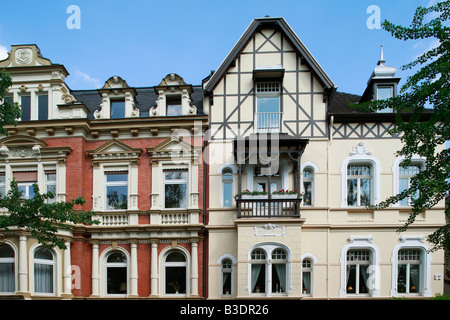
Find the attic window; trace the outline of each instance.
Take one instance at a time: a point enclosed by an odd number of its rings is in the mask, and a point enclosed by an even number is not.
[[[182,115],[181,96],[172,96],[166,98],[167,111],[166,115],[169,116],[178,116]]]
[[[111,103],[111,119],[121,119],[125,118],[125,100],[112,100]]]
[[[394,89],[393,86],[377,86],[377,100],[383,100],[392,98],[393,96]],[[387,108],[376,111],[379,113],[389,113],[393,112],[393,109],[391,108]]]

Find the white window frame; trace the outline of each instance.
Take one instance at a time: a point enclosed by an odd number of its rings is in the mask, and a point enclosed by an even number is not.
[[[45,174],[45,191],[46,193],[50,191],[49,188],[50,187],[54,186],[54,190],[55,196],[53,199],[48,199],[47,202],[50,203],[55,203],[57,200],[57,172],[47,172],[47,171],[43,174]],[[55,180],[49,180],[49,175],[50,175],[53,174],[55,175]]]
[[[300,188],[301,192],[305,193],[304,184],[304,180],[303,173],[304,175],[304,170],[308,169],[308,170],[312,171],[312,178],[308,181],[311,181],[311,202],[310,204],[306,204],[304,199],[303,198],[302,204],[305,206],[314,206],[316,201],[316,175],[319,171],[319,170],[318,166],[314,163],[310,161],[307,161],[301,165],[299,174],[300,176]]]
[[[281,100],[281,94],[282,86],[279,81],[266,81],[262,82],[258,81],[255,85],[255,95],[256,103],[255,112],[254,127],[256,132],[282,132],[282,123]],[[278,98],[278,112],[273,112],[278,114],[278,128],[272,127],[269,129],[258,128],[260,124],[258,120],[258,115],[265,114],[259,111],[259,101],[258,103],[259,98]]]
[[[35,258],[35,251],[43,246],[38,246],[32,250],[33,277],[33,288],[34,294],[39,295],[56,295],[57,280],[56,269],[56,256],[54,251],[50,249],[46,248],[46,249],[50,251],[52,255],[52,260],[39,259]],[[37,264],[50,265],[52,266],[52,282],[53,286],[52,288],[52,292],[36,292],[35,281],[35,265]]]
[[[104,201],[105,211],[125,211],[129,209],[130,195],[130,173],[128,169],[126,170],[110,170],[106,169],[103,173],[104,177],[104,196],[105,194]],[[127,188],[127,208],[125,209],[113,209],[109,208],[107,194],[108,187],[113,187],[115,186],[126,186]],[[127,181],[107,181],[107,177],[110,173],[112,175],[117,174],[117,175],[121,174],[125,174],[126,172],[127,176]]]
[[[236,183],[235,182],[235,174],[237,173],[237,169],[235,165],[226,163],[222,165],[218,168],[217,173],[220,174],[220,180],[221,178],[220,185],[220,202],[222,206],[227,208],[231,207],[235,207],[235,203],[234,194],[236,193],[235,188]],[[225,169],[230,169],[232,172],[232,180],[231,185],[232,193],[232,201],[231,206],[225,206],[224,192],[223,173]]]
[[[17,255],[16,252],[17,252],[16,248],[13,244],[8,241],[6,241],[1,245],[9,246],[13,252],[13,257],[4,258],[0,258],[0,264],[5,263],[13,264],[13,274],[14,290],[9,292],[9,291],[0,292],[0,295],[6,295],[15,294],[13,293],[17,291],[17,266],[16,259]]]
[[[163,273],[162,281],[160,281],[160,291],[164,296],[173,297],[185,297],[190,294],[191,286],[190,282],[191,278],[191,273],[190,267],[191,261],[189,253],[185,248],[177,246],[176,249],[170,246],[162,250],[160,254],[160,267]],[[179,266],[184,266],[186,271],[186,293],[182,294],[176,294],[166,293],[166,266],[176,266],[174,262],[173,265],[171,262],[167,263],[166,260],[167,256],[174,251],[177,251],[181,253],[185,256],[185,263]],[[197,261],[192,262],[197,264]]]
[[[162,195],[163,193],[162,202],[162,208],[165,210],[177,210],[188,209],[189,207],[190,190],[189,181],[190,173],[189,168],[163,168],[162,173]],[[186,184],[186,204],[185,206],[181,206],[177,208],[166,208],[165,205],[166,191],[165,189],[166,185],[172,185],[174,184]],[[169,180],[171,179],[166,180],[165,175],[166,170],[167,171],[182,171],[187,173],[187,178],[185,179],[177,179]]]
[[[424,242],[426,238],[422,235],[403,236],[400,238],[400,242],[393,248],[391,260],[392,262],[392,278],[391,296],[395,297],[402,296],[423,296],[428,297],[432,296],[431,283],[431,254],[430,249]],[[399,293],[397,288],[398,268],[398,252],[403,249],[419,249],[421,252],[420,276],[420,293]]]
[[[347,201],[348,190],[347,185],[347,169],[349,165],[356,164],[370,164],[372,171],[372,195],[371,204],[374,205],[378,204],[380,200],[380,173],[382,169],[380,163],[378,159],[372,156],[364,155],[356,155],[345,158],[342,163],[340,171],[341,171],[341,208],[358,208],[353,206],[348,206]]]
[[[289,249],[284,245],[280,243],[261,243],[263,244],[258,244],[251,247],[248,253],[247,287],[248,294],[252,296],[264,296],[268,297],[275,296],[287,296],[291,290],[291,265],[290,260],[291,254]],[[276,262],[282,263],[286,265],[286,284],[285,292],[272,292],[272,273],[273,263],[272,254],[276,249],[280,249],[284,251],[286,255],[286,259],[281,260]],[[265,292],[252,292],[252,265],[256,263],[265,265]],[[256,250],[262,250],[265,254],[265,259],[252,259],[252,253]]]
[[[312,297],[314,293],[314,285],[315,281],[314,280],[315,266],[318,262],[318,260],[316,256],[310,253],[306,253],[301,256],[302,265],[301,282],[302,294],[303,296]],[[310,292],[308,293],[304,293],[303,290],[303,272],[306,271],[310,273],[310,281],[311,279],[310,288]],[[308,260],[311,264],[310,268],[309,268],[305,270],[304,268],[304,264],[303,264],[305,260]]]
[[[220,281],[219,294],[223,297],[229,298],[230,297],[235,294],[235,289],[234,284],[235,280],[235,265],[237,264],[237,260],[232,255],[228,254],[225,254],[218,258],[217,263],[220,264]],[[230,278],[231,284],[231,292],[228,294],[224,294],[223,291],[223,284],[224,286],[223,279],[223,263],[226,259],[231,261],[231,267],[229,272],[230,274],[231,280]]]
[[[355,294],[347,294],[347,288],[346,290],[347,280],[347,252],[350,250],[369,250],[371,254],[371,262],[369,266],[369,275],[368,282],[369,292],[368,296],[375,297],[380,296],[380,270],[379,266],[380,262],[380,256],[379,249],[372,242],[372,236],[353,236],[353,235],[348,238],[349,243],[344,246],[341,251],[340,261],[341,269],[341,281],[339,293],[339,297],[355,296]]]
[[[395,195],[399,194],[400,190],[399,191],[400,183],[400,168],[401,164],[407,159],[403,156],[401,156],[396,158],[394,162],[392,167],[393,177],[393,194]],[[425,169],[426,158],[417,155],[413,155],[411,159],[411,165],[417,164],[421,166],[421,170]],[[392,205],[394,207],[398,207],[402,206],[399,202]],[[408,199],[408,205],[410,200],[411,199]]]
[[[112,297],[124,297],[128,295],[129,293],[130,282],[129,265],[130,258],[128,254],[125,250],[117,248],[118,249],[112,249],[107,252],[104,257],[104,292],[105,296]],[[124,294],[112,294],[108,293],[108,268],[126,268],[126,279],[127,277],[126,286],[126,293]],[[108,259],[110,255],[115,253],[119,252],[125,255],[126,259],[126,262],[116,263],[111,263],[107,262]]]

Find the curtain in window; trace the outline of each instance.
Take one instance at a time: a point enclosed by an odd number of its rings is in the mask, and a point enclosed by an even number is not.
[[[35,290],[35,292],[42,293],[53,293],[53,265],[49,265],[45,264],[35,263],[34,268]]]
[[[309,294],[310,292],[311,294],[311,273],[309,272],[303,272],[303,293]]]
[[[419,269],[420,271],[420,265],[414,264],[416,265],[410,265],[410,293],[420,292],[419,291],[419,284],[420,274]]]
[[[252,272],[251,276],[252,286],[252,292],[255,292],[255,288],[257,283],[258,278],[260,274],[262,266],[262,264],[252,264]]]
[[[14,292],[15,287],[14,286],[14,263],[0,263],[0,292]]]
[[[275,270],[279,280],[280,284],[281,292],[286,292],[286,265],[284,264],[274,264]]]

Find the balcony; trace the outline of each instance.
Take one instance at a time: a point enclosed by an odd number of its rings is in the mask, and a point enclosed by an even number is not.
[[[272,133],[281,132],[281,118],[282,114],[279,112],[259,112],[255,114],[255,124],[256,132],[261,133]]]
[[[302,199],[295,196],[288,197],[286,196],[282,196],[278,197],[274,196],[270,199],[266,196],[248,196],[242,195],[242,198],[237,198],[236,202],[238,210],[238,218],[300,218],[300,206]]]

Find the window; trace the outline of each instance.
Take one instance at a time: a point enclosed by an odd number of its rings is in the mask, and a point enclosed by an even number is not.
[[[187,274],[187,267],[186,258],[182,252],[176,251],[172,251],[166,256],[165,263],[165,294],[186,294]]]
[[[105,172],[106,183],[106,210],[126,210],[128,207],[128,173],[122,172]]]
[[[41,94],[37,96],[38,106],[38,120],[48,120],[48,95],[46,94]]]
[[[114,251],[108,255],[105,267],[106,267],[106,293],[113,295],[123,295],[127,293],[127,259],[124,253],[118,251]]]
[[[8,245],[4,244],[0,246],[0,294],[11,293],[15,292],[15,267],[14,250]]]
[[[372,169],[370,165],[363,164],[355,165],[352,164],[347,166],[347,206],[366,206],[371,204],[372,192]]]
[[[418,249],[403,249],[398,251],[398,266],[397,289],[398,293],[420,293],[421,266],[421,251]]]
[[[232,292],[232,261],[229,259],[224,259],[222,262],[222,294],[225,295],[230,295]]]
[[[170,96],[166,98],[166,102],[167,110],[166,115],[169,116],[178,116],[182,115],[182,111],[181,96],[174,96],[170,97]]]
[[[286,281],[287,265],[287,261],[286,252],[282,249],[277,249],[272,252],[272,293],[282,293],[286,292]]]
[[[281,189],[281,180],[279,170],[273,175],[271,175],[271,187],[269,191],[267,187],[268,180],[267,179],[267,175],[262,174],[262,167],[257,165],[254,169],[254,190],[257,191],[263,191],[272,192],[277,191]],[[270,172],[270,168],[266,167],[266,171]]]
[[[304,191],[303,200],[304,205],[312,205],[313,203],[313,181],[314,179],[313,170],[309,168],[303,170],[303,187]]]
[[[377,89],[377,100],[383,100],[388,99],[393,97],[393,86],[378,86]],[[391,108],[387,108],[376,111],[379,113],[389,113],[393,112],[393,109]]]
[[[264,250],[260,249],[255,249],[251,254],[251,293],[257,293],[263,292],[267,291],[265,287],[266,283],[265,275],[266,271],[266,254]]]
[[[281,248],[277,248],[270,245],[263,248],[257,248],[252,251],[250,255],[250,273],[251,293],[264,293],[268,294],[277,293],[285,293],[287,286],[287,273],[288,275],[287,264],[288,260],[286,251]],[[267,259],[268,255],[271,259]]]
[[[411,164],[406,166],[400,165],[399,168],[399,193],[403,192],[405,190],[409,189],[409,188],[411,184],[411,178],[422,170],[422,164],[413,163]],[[417,198],[417,195],[414,196],[405,198],[400,201],[399,204],[403,206],[407,206],[411,204],[411,200],[412,201]]]
[[[225,168],[222,173],[222,175],[223,205],[225,207],[231,207],[233,204],[233,173],[231,169],[229,168]]]
[[[369,250],[361,250],[358,249],[354,250],[347,250],[347,276],[346,289],[347,294],[368,294],[369,290],[367,281],[369,277],[368,273],[368,269],[370,265],[371,261],[371,255]]]
[[[42,247],[38,247],[35,251],[34,256],[34,289],[35,293],[42,293],[47,294],[54,293],[54,286],[55,262],[53,252],[47,248]]]
[[[279,132],[280,130],[281,119],[280,106],[280,83],[276,82],[260,82],[256,84],[256,108],[255,127],[258,132]]]
[[[18,190],[23,193],[22,194],[22,198],[25,199],[30,199],[34,197],[34,189],[33,184],[37,183],[37,171],[15,171],[17,172],[13,172],[13,176],[16,181],[18,184]]]
[[[45,183],[46,193],[51,192],[55,193],[55,197],[51,199],[47,199],[48,203],[55,203],[56,201],[56,171],[46,171],[45,174]]]
[[[21,121],[30,121],[31,117],[31,96],[27,95],[23,95],[22,97],[21,95],[21,111],[22,109]]]
[[[312,292],[312,263],[310,259],[304,259],[302,263],[302,293],[305,294],[311,294]]]
[[[166,209],[170,209],[187,208],[188,174],[188,170],[164,170],[164,201]]]
[[[121,119],[125,118],[125,100],[111,100],[111,119]]]

